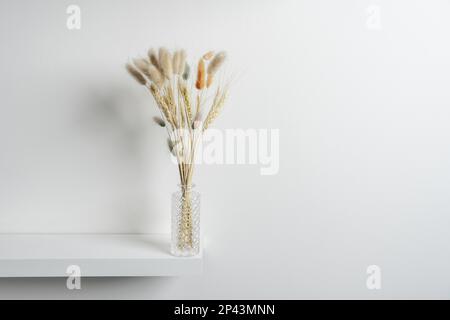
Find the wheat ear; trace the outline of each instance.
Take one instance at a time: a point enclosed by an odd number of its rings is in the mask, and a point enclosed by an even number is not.
[[[156,102],[167,121],[169,123],[173,126],[174,126],[174,121],[173,123],[172,115],[166,103],[160,93],[156,85],[152,83],[149,88]]]
[[[187,117],[187,121],[189,124],[190,125],[192,121],[192,108],[190,99],[190,95],[186,86],[186,85],[179,81],[178,85],[179,91],[183,100],[183,101],[185,108]]]
[[[208,66],[208,72],[207,70],[208,75],[214,75],[220,67],[224,62],[226,58],[226,52],[223,51],[216,54],[213,59]]]
[[[207,130],[211,123],[216,119],[220,112],[224,104],[227,94],[227,89],[225,89],[223,93],[220,93],[220,90],[218,89],[212,106],[204,122],[203,127],[203,131]]]
[[[136,58],[132,60],[135,66],[139,71],[145,75],[146,75],[149,64],[149,63],[146,59],[140,58]]]

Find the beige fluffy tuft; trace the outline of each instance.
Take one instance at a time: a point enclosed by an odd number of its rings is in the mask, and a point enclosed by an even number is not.
[[[134,67],[130,64],[128,63],[126,64],[126,68],[128,72],[138,83],[142,85],[146,85],[147,82],[144,76]]]
[[[208,52],[203,55],[203,59],[208,61],[209,60],[214,56],[214,51],[210,51]]]
[[[159,64],[158,57],[154,49],[152,47],[148,52],[148,56],[151,64],[159,70],[160,70],[160,66]]]
[[[224,62],[226,58],[226,52],[223,51],[216,54],[213,59],[210,63],[208,67],[208,75],[210,75],[214,76],[214,75],[218,70]]]
[[[159,64],[165,77],[169,79],[172,77],[173,71],[172,61],[172,57],[170,53],[166,48],[163,47],[159,49]]]
[[[175,75],[179,74],[179,66],[181,58],[180,51],[175,51],[173,55],[173,62],[172,64],[173,68],[173,72]]]
[[[184,71],[182,76],[184,80],[188,80],[190,75],[190,68],[189,64],[185,63]]]
[[[221,66],[224,62],[226,58],[226,53],[223,51],[215,55],[213,59],[208,66],[207,75],[207,80],[206,87],[208,88],[213,84],[214,78],[215,75]]]
[[[187,56],[185,50],[180,50],[179,54],[180,56],[180,58],[178,68],[178,74],[180,75],[184,75],[186,63],[186,58]]]

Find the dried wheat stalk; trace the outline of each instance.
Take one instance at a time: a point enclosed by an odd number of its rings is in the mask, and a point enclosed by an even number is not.
[[[197,74],[196,88],[199,90],[201,90],[205,88],[205,76],[206,78],[205,71],[205,64],[204,59],[200,59],[198,63]]]
[[[203,131],[207,130],[208,128],[217,117],[219,114],[225,102],[227,95],[227,89],[226,89],[222,92],[218,89],[211,108],[204,122],[203,127]]]

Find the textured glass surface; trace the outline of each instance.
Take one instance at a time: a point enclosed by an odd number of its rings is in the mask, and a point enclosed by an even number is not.
[[[199,253],[200,245],[200,194],[192,190],[192,187],[183,187],[181,186],[179,191],[172,194],[172,230],[171,253],[176,256],[192,256]]]

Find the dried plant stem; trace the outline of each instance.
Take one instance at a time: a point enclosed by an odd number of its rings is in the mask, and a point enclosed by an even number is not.
[[[151,84],[149,88],[149,89],[153,96],[159,108],[163,114],[169,124],[171,124],[173,128],[175,126],[174,125],[171,113],[168,106],[167,105],[160,93],[156,85],[152,84]]]

